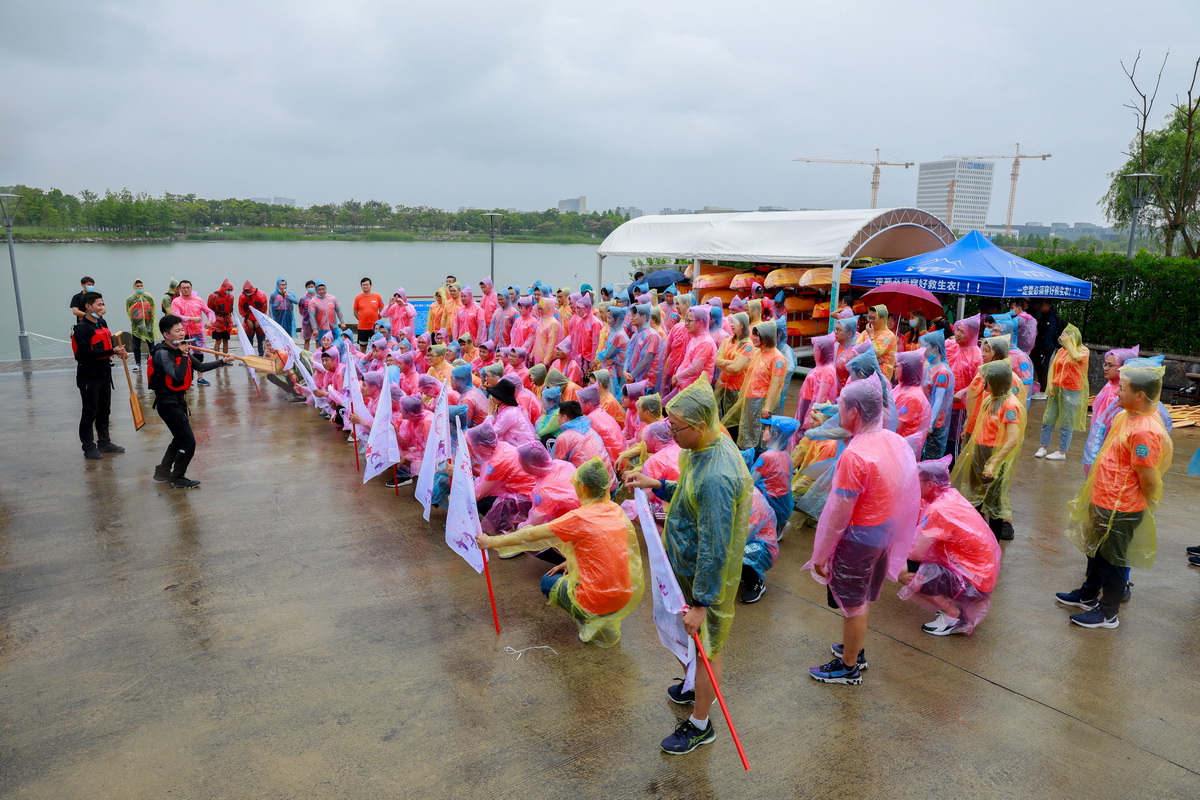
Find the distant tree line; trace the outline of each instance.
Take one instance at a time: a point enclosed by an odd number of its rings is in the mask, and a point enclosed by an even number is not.
[[[483,214],[492,209],[445,210],[427,206],[394,206],[377,200],[330,203],[301,208],[233,198],[214,200],[170,193],[155,197],[143,192],[105,190],[102,196],[86,189],[77,196],[54,188],[47,190],[21,185],[0,188],[1,192],[22,195],[14,225],[46,228],[137,233],[152,232],[188,232],[217,227],[249,227],[322,231],[337,230],[386,230],[418,234],[450,233],[487,234],[490,226]],[[605,237],[628,218],[613,211],[584,213],[561,213],[554,207],[545,211],[511,212],[501,209],[496,231],[502,235]]]

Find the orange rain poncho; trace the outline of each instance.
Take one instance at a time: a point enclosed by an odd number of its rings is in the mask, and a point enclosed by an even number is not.
[[[1081,333],[1076,326],[1068,324],[1061,335],[1068,337],[1076,351],[1082,357],[1078,361],[1072,358],[1067,347],[1060,347],[1051,361],[1048,377],[1047,403],[1043,415],[1043,426],[1057,426],[1061,429],[1080,431],[1086,430],[1089,393],[1088,373],[1090,349],[1083,347]]]
[[[975,430],[957,459],[951,478],[954,487],[988,519],[1012,519],[1011,486],[1025,431],[1026,415],[1024,404],[1012,394],[1013,374],[1008,360],[987,362],[980,368],[988,393],[984,398]],[[986,478],[984,474],[994,456],[1005,446],[1010,425],[1017,425],[1017,444],[997,463],[992,464],[992,476]]]

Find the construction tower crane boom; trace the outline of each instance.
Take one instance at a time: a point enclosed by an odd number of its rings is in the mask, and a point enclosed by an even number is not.
[[[1021,154],[1019,143],[1015,143],[1015,154],[993,155],[952,155],[942,156],[946,158],[956,158],[977,160],[996,159],[1013,159],[1013,166],[1010,178],[1011,182],[1009,200],[1006,219],[1005,235],[1011,235],[1016,192],[1021,159],[1036,158],[1044,160],[1053,156],[1049,153],[1043,154]]]
[[[877,208],[877,204],[880,181],[881,166],[902,166],[906,168],[913,166],[915,162],[883,162],[880,158],[880,151],[877,147],[875,151],[876,157],[874,161],[817,158],[794,158],[793,161],[811,163],[852,164],[873,166],[871,203],[870,208]]]

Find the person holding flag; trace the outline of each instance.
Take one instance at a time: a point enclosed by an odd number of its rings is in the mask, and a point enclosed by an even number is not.
[[[564,609],[577,623],[580,641],[604,648],[615,646],[621,640],[621,621],[638,606],[644,591],[643,571],[637,534],[627,515],[609,497],[610,474],[599,458],[592,458],[574,471],[571,480],[580,506],[547,523],[524,528],[502,536],[476,535],[476,542],[482,549],[497,549],[501,555],[555,548],[566,560],[541,577],[541,591],[549,600],[549,604]]]
[[[731,630],[751,512],[753,484],[741,454],[730,438],[720,430],[716,398],[708,381],[699,378],[672,399],[666,410],[674,438],[682,450],[679,481],[658,480],[637,472],[625,473],[625,487],[648,489],[670,504],[665,530],[666,552],[689,607],[682,620],[688,635],[699,634],[717,683],[721,675],[721,652]],[[694,703],[693,716],[679,723],[674,732],[660,744],[664,752],[683,755],[716,739],[708,714],[718,695],[706,672],[698,672],[694,691],[684,691],[680,685],[668,688],[669,699],[680,704]]]

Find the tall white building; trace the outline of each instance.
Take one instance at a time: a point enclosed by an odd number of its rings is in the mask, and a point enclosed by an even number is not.
[[[947,159],[920,163],[916,201],[915,206],[941,218],[952,230],[963,233],[973,230],[981,230],[986,226],[992,191],[995,163],[988,161],[976,161],[964,159]]]
[[[570,213],[587,214],[586,200],[586,196],[580,196],[580,197],[561,200],[558,203],[558,209],[560,213]]]

